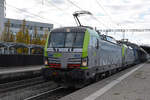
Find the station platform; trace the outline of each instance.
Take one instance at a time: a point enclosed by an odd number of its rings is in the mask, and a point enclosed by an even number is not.
[[[150,100],[150,62],[147,62],[142,64],[134,66],[116,74],[100,81],[91,85],[88,86],[75,92],[60,99],[61,100]]]
[[[41,75],[41,71],[42,65],[39,65],[35,66],[24,66],[10,67],[0,67],[0,83],[8,82],[14,80],[19,80],[25,78],[33,77],[40,76]]]

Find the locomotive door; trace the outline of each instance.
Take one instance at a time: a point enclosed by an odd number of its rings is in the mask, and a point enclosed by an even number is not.
[[[93,60],[94,66],[98,66],[99,61],[98,56],[99,58],[98,54],[99,50],[98,52],[99,48],[99,40],[95,37],[93,37],[93,46],[94,44],[93,51]]]
[[[99,39],[96,38],[96,44],[95,49],[96,47],[95,51],[96,53],[95,60],[96,66],[99,66]]]

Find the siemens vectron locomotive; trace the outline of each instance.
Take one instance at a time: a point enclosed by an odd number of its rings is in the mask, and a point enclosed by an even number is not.
[[[55,82],[60,84],[64,84],[68,86],[76,86],[81,85],[88,82],[92,80],[96,80],[103,75],[103,74],[108,75],[112,73],[125,68],[126,67],[139,63],[143,61],[146,61],[146,52],[143,51],[137,46],[130,45],[126,43],[120,42],[119,43],[113,38],[109,36],[104,35],[100,35],[94,30],[90,28],[80,26],[78,27],[68,27],[53,29],[50,33],[47,39],[47,42],[45,46],[45,55],[44,53],[45,59],[45,66],[46,67],[42,68],[43,77],[48,80],[49,79],[55,81]]]

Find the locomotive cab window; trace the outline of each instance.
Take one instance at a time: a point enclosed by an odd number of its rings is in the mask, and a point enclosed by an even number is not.
[[[70,33],[66,35],[66,39],[64,40],[66,40],[65,45],[65,47],[72,47],[75,35],[74,33]]]
[[[64,45],[65,40],[64,42],[65,39],[65,35],[62,33],[51,33],[50,40],[49,39],[50,44],[49,42],[49,47],[63,47]]]
[[[58,47],[63,48],[72,48],[73,47],[78,48],[82,48],[83,47],[84,37],[84,33],[77,33],[65,32],[61,33],[57,32],[59,33],[54,33],[52,32],[49,39],[50,39],[49,42],[48,48],[49,47],[56,48],[60,48]]]

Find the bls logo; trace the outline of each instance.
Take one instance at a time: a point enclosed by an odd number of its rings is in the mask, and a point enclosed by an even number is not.
[[[55,51],[58,52],[70,52],[71,50],[71,48],[55,48]]]

